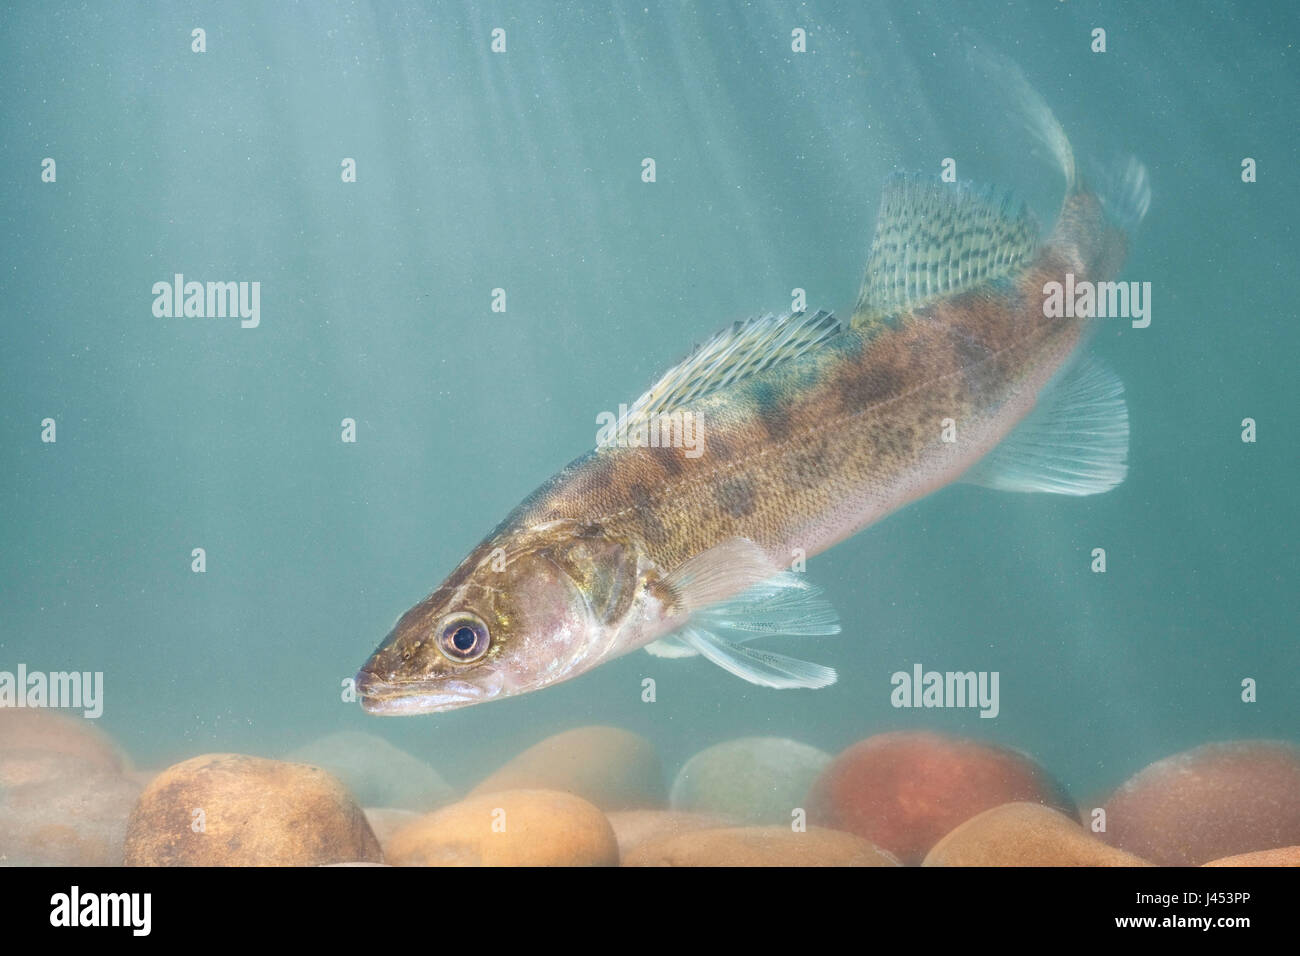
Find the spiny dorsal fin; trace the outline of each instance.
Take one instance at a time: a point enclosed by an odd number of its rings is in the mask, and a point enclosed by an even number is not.
[[[622,437],[632,426],[683,407],[691,402],[779,364],[790,361],[822,345],[841,331],[840,322],[828,311],[768,315],[736,322],[697,347],[687,358],[671,369],[633,404],[617,430],[597,447],[621,444]]]
[[[947,184],[920,177],[895,175],[885,185],[876,230],[852,325],[862,327],[1006,276],[1033,257],[1038,237],[1038,224],[1023,203],[1017,209],[1010,195],[965,184]]]

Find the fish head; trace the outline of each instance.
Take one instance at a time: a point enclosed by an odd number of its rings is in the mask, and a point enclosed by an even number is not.
[[[376,714],[397,715],[439,712],[538,689],[580,674],[606,659],[619,643],[618,634],[635,613],[641,588],[637,548],[608,536],[599,528],[558,521],[528,530],[498,533],[480,545],[434,593],[403,615],[356,677],[363,710]]]

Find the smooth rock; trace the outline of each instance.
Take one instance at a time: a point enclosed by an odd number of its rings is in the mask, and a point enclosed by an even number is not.
[[[380,847],[361,809],[340,782],[318,767],[235,754],[209,754],[187,760],[163,771],[146,788],[131,815],[126,840],[127,865],[308,866],[339,862],[382,862]]]
[[[811,784],[831,761],[830,755],[809,745],[780,737],[749,737],[722,742],[697,753],[684,764],[672,785],[669,802],[674,809],[700,813],[722,814],[740,823],[789,825],[795,808],[802,808]]]
[[[612,811],[606,815],[615,833],[619,846],[621,858],[642,844],[704,829],[716,829],[734,825],[733,821],[715,815],[656,810]]]
[[[124,775],[104,768],[102,761],[60,753],[12,751],[0,753],[0,865],[21,866],[63,865],[104,867],[123,865],[127,821],[142,787]]]
[[[344,731],[325,736],[286,755],[284,760],[321,767],[341,781],[357,802],[365,806],[391,807],[423,812],[442,806],[454,798],[452,789],[429,764],[373,734],[351,731]]]
[[[321,864],[320,867],[329,868],[339,867],[343,868],[364,867],[390,867],[391,864],[371,862],[352,862]]]
[[[381,846],[386,848],[393,835],[404,826],[420,818],[421,814],[407,810],[395,808],[376,808],[366,807],[364,811],[366,818]]]
[[[1105,802],[1107,825],[1106,841],[1162,865],[1197,865],[1221,858],[1300,844],[1300,748],[1281,741],[1245,741],[1210,744],[1160,760],[1133,776]]]
[[[1091,835],[1071,817],[1037,803],[1016,802],[990,809],[966,821],[938,842],[925,857],[923,866],[1149,866],[1144,860],[1110,846]]]
[[[613,866],[619,862],[617,839],[608,820],[596,806],[569,793],[543,790],[515,790],[476,795],[423,816],[394,833],[386,847],[387,862],[397,866]]]
[[[77,757],[101,770],[119,773],[130,768],[125,754],[109,735],[100,729],[93,720],[46,709],[35,709],[3,707],[0,711],[0,755],[14,751],[32,751]]]
[[[815,782],[808,797],[809,823],[850,831],[895,854],[904,864],[917,865],[940,839],[977,814],[1002,804],[1021,801],[1039,803],[1074,815],[1074,805],[1060,785],[1026,755],[1001,747],[929,732],[907,731],[876,735],[854,745],[838,755]]]
[[[524,751],[488,777],[471,791],[471,795],[519,789],[541,789],[567,792],[586,800],[607,811],[664,807],[666,797],[662,764],[654,746],[642,736],[618,728],[594,726],[572,729],[547,738]]]
[[[34,750],[0,751],[0,794],[9,789],[21,788],[34,784],[87,774],[115,773],[96,763],[63,753]]]
[[[701,830],[646,843],[634,848],[624,859],[624,866],[757,867],[817,866],[899,866],[898,862],[893,856],[861,838],[845,832],[812,827],[805,832],[793,832],[789,826],[765,826]]]
[[[1222,858],[1202,864],[1209,867],[1300,867],[1300,846],[1290,846],[1275,849],[1251,852]]]

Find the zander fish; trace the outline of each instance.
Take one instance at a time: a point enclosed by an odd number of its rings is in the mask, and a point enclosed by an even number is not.
[[[1117,273],[1149,201],[1145,170],[1131,160],[1110,190],[1094,191],[1078,176],[1070,143],[1045,104],[1015,72],[1011,79],[1033,132],[1050,148],[1067,182],[1055,229],[1043,240],[1028,209],[989,189],[897,176],[886,185],[859,299],[847,325],[826,312],[801,312],[737,322],[702,345],[646,392],[595,450],[567,466],[514,510],[429,597],[405,613],[356,677],[362,706],[375,714],[413,714],[446,710],[543,688],[641,647],[666,658],[700,656],[753,683],[774,688],[815,688],[835,682],[833,669],[750,645],[756,637],[836,634],[836,612],[802,574],[788,570],[796,556],[816,554],[924,495],[958,479],[1002,490],[1087,495],[1109,491],[1127,474],[1128,418],[1119,380],[1079,352],[1088,321],[1045,317],[1044,288],[1067,277],[1104,282]],[[661,420],[692,423],[700,445],[689,449],[630,439]]]

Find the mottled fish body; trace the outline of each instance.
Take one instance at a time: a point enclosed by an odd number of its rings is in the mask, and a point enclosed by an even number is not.
[[[1026,209],[989,190],[897,176],[887,185],[859,299],[847,325],[824,312],[769,316],[733,325],[698,348],[647,392],[601,446],[564,469],[519,506],[430,597],[406,613],[358,676],[363,705],[374,713],[415,713],[442,710],[547,686],[640,647],[667,657],[703,656],[749,681],[772,687],[819,687],[835,681],[831,669],[748,645],[756,636],[835,634],[836,614],[804,577],[785,571],[798,556],[816,554],[924,495],[959,479],[1003,490],[1090,494],[1108,491],[1124,478],[1128,430],[1121,385],[1107,370],[1077,355],[1089,322],[1045,316],[1044,288],[1068,275],[1100,282],[1115,276],[1126,254],[1128,232],[1144,213],[1149,198],[1143,169],[1132,162],[1114,193],[1102,199],[1079,180],[1068,142],[1044,104],[1023,88],[1040,136],[1059,160],[1068,187],[1057,225],[1043,241]],[[639,424],[664,420],[692,423],[696,447],[647,447],[629,439]]]

